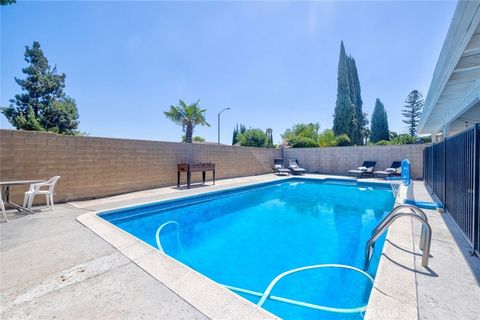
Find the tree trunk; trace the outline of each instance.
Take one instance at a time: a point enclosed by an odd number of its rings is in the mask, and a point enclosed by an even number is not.
[[[185,142],[188,143],[192,143],[193,130],[193,126],[189,125],[186,128],[186,133]]]

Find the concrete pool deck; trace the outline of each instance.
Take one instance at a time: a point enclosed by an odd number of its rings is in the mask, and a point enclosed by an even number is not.
[[[127,245],[119,251],[76,220],[80,216],[90,212],[212,191],[241,185],[278,179],[273,174],[241,178],[221,180],[214,186],[197,186],[188,190],[171,187],[132,193],[114,197],[57,205],[55,211],[43,211],[27,216],[14,215],[12,222],[0,224],[1,242],[0,298],[2,319],[78,318],[87,319],[97,318],[116,319],[204,319],[213,317],[179,296],[125,255],[131,247]],[[430,269],[427,273],[421,266],[418,257],[418,225],[409,218],[394,223],[389,236],[384,253],[389,256],[382,260],[384,271],[377,278],[384,278],[380,284],[376,281],[366,318],[373,319],[474,319],[480,312],[480,288],[474,274],[480,275],[480,259],[467,255],[468,245],[449,215],[427,211],[433,230],[433,234]],[[211,302],[211,308],[217,308],[223,319],[233,318],[228,307],[217,302],[217,297],[206,296]],[[416,200],[429,200],[429,195],[422,182],[414,182],[412,192]],[[409,280],[405,283],[397,278],[403,274]],[[185,282],[177,282],[179,286],[186,287]],[[243,318],[253,319],[247,312]],[[264,312],[262,318],[267,318],[271,315]],[[395,296],[403,291],[408,294]],[[310,175],[314,177],[327,177],[320,175]]]

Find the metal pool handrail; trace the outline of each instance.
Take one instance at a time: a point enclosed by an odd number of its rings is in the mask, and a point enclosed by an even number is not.
[[[390,218],[392,216],[396,214],[398,214],[399,211],[403,209],[408,209],[413,213],[418,215],[426,221],[428,222],[428,218],[424,211],[417,207],[412,205],[407,204],[403,204],[397,206],[376,226],[372,232],[372,235],[378,231],[379,229],[383,228],[386,223]],[[420,242],[419,246],[420,250],[423,250],[425,243],[425,228],[422,223],[422,228],[421,233]]]
[[[422,261],[422,266],[427,268],[429,259],[431,243],[431,228],[427,220],[422,216],[426,214],[420,209],[415,207],[416,209],[415,211],[395,213],[401,209],[394,208],[390,214],[380,223],[380,227],[375,228],[374,232],[371,237],[368,241],[365,248],[365,258],[364,270],[367,270],[372,256],[372,248],[375,242],[387,229],[394,222],[398,219],[402,217],[408,216],[414,218],[418,220],[422,223],[422,232],[421,241],[419,247],[423,250]],[[422,212],[419,214],[417,213]]]

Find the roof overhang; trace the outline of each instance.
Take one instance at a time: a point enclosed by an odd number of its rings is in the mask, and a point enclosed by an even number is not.
[[[423,113],[419,123],[418,130],[419,134],[435,134],[440,132],[445,128],[456,122],[455,126],[458,126],[458,122],[463,115],[468,114],[470,123],[480,122],[480,113],[475,110],[480,107],[480,1],[459,1],[439,57],[425,102]]]

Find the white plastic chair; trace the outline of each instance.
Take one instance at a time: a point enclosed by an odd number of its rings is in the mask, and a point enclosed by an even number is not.
[[[0,192],[0,208],[5,222],[8,222],[8,219],[5,208],[2,196],[2,192]]]
[[[33,184],[31,184],[29,191],[25,192],[25,194],[23,206],[30,210],[32,206],[35,195],[40,194],[38,195],[44,194],[46,198],[46,202],[47,206],[54,210],[54,205],[53,198],[54,188],[57,182],[60,178],[60,176],[55,176],[45,182]],[[49,189],[41,190],[46,187]]]

